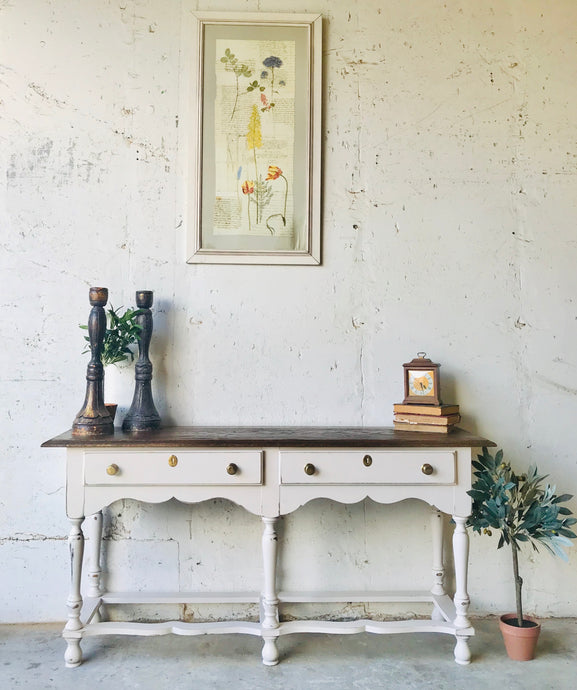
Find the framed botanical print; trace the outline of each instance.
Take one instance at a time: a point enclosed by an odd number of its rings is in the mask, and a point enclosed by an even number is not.
[[[321,48],[322,19],[320,15],[201,12],[185,11],[182,43],[183,117],[179,124],[184,167],[185,222],[187,238],[187,262],[192,263],[320,264]]]

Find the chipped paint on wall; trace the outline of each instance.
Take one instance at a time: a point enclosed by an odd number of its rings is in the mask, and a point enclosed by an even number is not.
[[[68,428],[82,401],[86,363],[79,323],[86,319],[88,285],[108,285],[113,305],[132,305],[136,288],[155,290],[155,330],[152,343],[155,400],[165,422],[181,424],[388,425],[402,392],[402,364],[423,349],[442,364],[444,397],[460,404],[466,427],[494,439],[521,466],[534,461],[567,492],[577,493],[575,368],[577,327],[574,218],[576,214],[577,5],[570,0],[470,4],[460,0],[396,2],[322,0],[313,10],[324,13],[323,76],[323,263],[321,267],[193,266],[185,264],[179,149],[183,144],[179,53],[181,3],[144,0],[69,4],[38,0],[33,15],[20,3],[0,2],[0,29],[4,55],[0,69],[0,159],[4,173],[0,199],[0,304],[3,320],[0,377],[3,488],[0,492],[0,555],[17,587],[0,606],[5,621],[62,619],[67,589],[66,525],[63,496],[64,454],[39,449],[40,442]],[[170,503],[152,507],[125,501],[106,511],[106,571],[112,588],[140,585],[146,572],[151,588],[254,588],[260,573],[260,522],[229,502],[215,501],[191,507]],[[416,502],[381,507],[368,502],[349,507],[318,501],[283,519],[280,569],[284,582],[300,587],[403,589],[407,579],[428,588],[429,558],[427,507]],[[573,553],[569,567],[546,558],[530,562],[525,572],[529,609],[545,614],[577,615],[577,604],[557,595],[577,587]],[[471,598],[474,612],[491,613],[511,607],[511,591],[502,582],[503,554],[476,537],[471,542]],[[278,11],[271,0],[237,0],[235,10]],[[199,10],[231,9],[215,0],[191,2]],[[284,5],[285,12],[312,10],[297,0]],[[408,569],[393,568],[390,553],[400,554]],[[181,612],[184,616],[219,616],[216,610]],[[44,589],[50,596],[31,599],[30,592]],[[39,589],[39,572],[50,586]]]

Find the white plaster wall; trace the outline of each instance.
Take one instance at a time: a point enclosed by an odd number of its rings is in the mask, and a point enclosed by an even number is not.
[[[442,364],[445,398],[460,403],[466,428],[493,438],[520,467],[534,461],[566,492],[577,493],[577,350],[576,195],[577,149],[577,5],[571,0],[513,0],[479,3],[454,0],[360,0],[192,2],[197,9],[323,12],[324,18],[323,263],[321,267],[186,266],[178,176],[179,52],[181,3],[173,0],[0,1],[1,312],[0,383],[0,621],[63,620],[68,577],[64,496],[64,452],[39,448],[42,441],[68,428],[83,400],[86,358],[80,356],[89,285],[109,286],[112,305],[132,305],[135,288],[155,290],[155,331],[152,349],[156,403],[165,421],[180,424],[387,425],[402,394],[401,364],[423,349]],[[199,506],[114,504],[106,518],[111,556],[131,568],[108,576],[111,586],[247,589],[259,580],[259,521],[231,504],[216,500]],[[285,519],[281,574],[289,586],[342,588],[427,586],[430,571],[427,508],[412,501],[389,507],[367,503],[346,507],[318,501]],[[544,554],[523,559],[528,608],[540,615],[577,615],[577,556],[573,552],[567,565]],[[472,538],[470,591],[474,613],[494,613],[514,607],[508,554],[489,539]]]

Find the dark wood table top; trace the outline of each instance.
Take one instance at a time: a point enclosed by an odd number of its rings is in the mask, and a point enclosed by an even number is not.
[[[117,428],[112,436],[75,436],[70,430],[43,443],[41,447],[77,447],[94,448],[139,447],[236,447],[391,447],[403,448],[436,447],[495,447],[496,443],[460,429],[447,433],[400,431],[387,427],[228,427],[174,426],[147,432],[127,433]]]

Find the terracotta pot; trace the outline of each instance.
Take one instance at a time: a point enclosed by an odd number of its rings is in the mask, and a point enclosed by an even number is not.
[[[500,617],[500,628],[504,641],[507,653],[512,660],[525,661],[534,659],[535,650],[541,627],[539,622],[525,615],[524,620],[532,623],[531,627],[518,627],[507,622],[512,619],[517,620],[516,614],[506,614]]]

